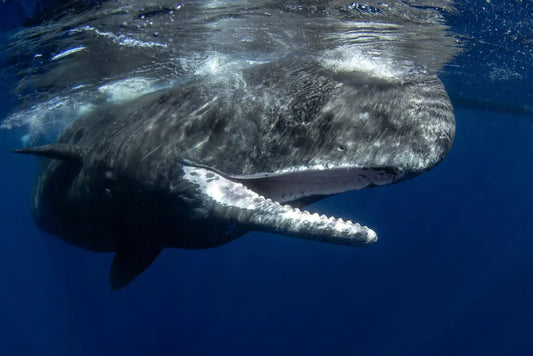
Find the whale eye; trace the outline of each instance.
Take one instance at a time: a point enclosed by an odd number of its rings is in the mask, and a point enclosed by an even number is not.
[[[337,151],[342,152],[346,151],[345,150],[345,146],[341,144],[339,144],[337,148]]]
[[[105,179],[109,182],[113,182],[113,183],[118,181],[119,179],[117,175],[112,171],[111,170],[107,170],[104,174]]]

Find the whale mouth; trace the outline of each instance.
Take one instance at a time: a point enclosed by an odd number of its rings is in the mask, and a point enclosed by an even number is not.
[[[218,169],[187,160],[182,160],[181,163],[185,166],[201,168],[212,172],[232,181],[242,184],[257,193],[280,203],[290,203],[302,200],[308,201],[304,198],[315,197],[322,197],[365,188],[391,184],[405,179],[408,175],[402,169],[387,167],[343,167],[304,169],[292,168],[282,172],[261,173],[253,174],[229,174]]]
[[[329,195],[355,189],[359,189],[372,185],[380,185],[392,183],[402,175],[385,169],[370,169],[348,168],[314,171],[303,171],[279,174],[261,174],[250,176],[228,176],[209,168],[197,166],[183,165],[184,179],[193,184],[200,193],[200,200],[204,202],[204,206],[220,218],[233,223],[238,223],[253,230],[277,233],[290,236],[319,241],[352,246],[364,246],[377,241],[377,234],[367,227],[351,221],[310,212],[284,203],[290,202],[291,204],[307,197]]]
[[[345,167],[329,169],[303,170],[282,173],[267,173],[251,175],[224,175],[229,179],[241,183],[250,189],[273,200],[283,203],[294,202],[307,199],[304,198],[327,196],[354,190],[358,190],[373,186],[378,186],[390,184],[402,179],[404,175],[403,171],[391,168],[368,168]]]

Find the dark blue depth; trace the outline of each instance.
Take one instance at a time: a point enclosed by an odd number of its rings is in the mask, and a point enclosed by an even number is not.
[[[349,248],[254,232],[222,247],[198,251],[166,249],[150,268],[125,289],[112,293],[106,280],[112,255],[94,253],[73,247],[43,233],[34,226],[29,212],[34,169],[33,160],[8,153],[20,145],[21,131],[0,131],[0,321],[0,355],[296,355],[533,355],[533,191],[530,180],[533,175],[533,116],[484,110],[478,105],[475,110],[456,108],[457,132],[454,148],[443,162],[430,172],[405,183],[343,194],[311,206],[309,210],[351,218],[375,228],[381,240],[369,248]],[[461,81],[451,73],[441,75],[450,87],[458,88]],[[518,99],[530,94],[530,81],[523,81],[527,87],[514,87]],[[2,118],[8,111],[10,103],[2,103]]]
[[[110,292],[106,279],[112,255],[91,253],[66,244],[35,229],[28,212],[33,166],[31,160],[6,153],[17,144],[16,133],[3,133],[1,151],[2,173],[1,273],[3,301],[0,305],[0,353],[7,355],[136,355],[159,354],[201,355],[219,354],[238,355],[399,355],[448,355],[452,354],[527,355],[533,348],[531,333],[533,289],[533,228],[530,185],[533,129],[531,118],[490,112],[457,110],[458,132],[454,148],[444,162],[430,173],[402,184],[340,195],[317,204],[322,212],[356,218],[376,228],[382,240],[369,248],[357,249],[298,240],[279,236],[254,233],[222,247],[203,251],[165,250],[152,266],[129,287],[119,292]]]

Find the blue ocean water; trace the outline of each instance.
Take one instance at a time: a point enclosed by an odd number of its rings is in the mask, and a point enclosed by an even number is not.
[[[532,10],[530,4],[518,2],[495,9],[482,2],[460,6],[461,12],[451,19],[452,29],[465,35],[466,48],[440,75],[454,100],[457,124],[455,144],[446,159],[429,173],[400,184],[342,194],[314,204],[310,209],[359,220],[376,228],[381,240],[369,248],[355,249],[254,232],[222,247],[198,251],[168,249],[133,283],[121,291],[109,291],[107,277],[112,255],[92,253],[69,245],[36,229],[29,214],[31,190],[35,169],[33,160],[8,153],[19,145],[23,130],[0,130],[0,205],[0,319],[0,355],[151,355],[155,354],[206,355],[529,355],[533,353],[533,215],[531,178],[533,174],[532,43],[525,47],[499,36],[487,38],[492,32],[504,31],[531,14],[516,15],[518,9]],[[2,104],[2,117],[8,113],[10,101]]]

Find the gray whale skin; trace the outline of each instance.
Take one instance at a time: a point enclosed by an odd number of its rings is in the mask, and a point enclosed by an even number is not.
[[[54,144],[21,149],[14,151],[46,157],[36,180],[33,199],[33,217],[41,229],[77,246],[94,251],[116,251],[109,277],[112,289],[121,288],[146,269],[165,247],[196,249],[222,245],[253,229],[307,239],[354,246],[364,246],[377,240],[376,234],[370,229],[357,223],[300,210],[302,206],[326,196],[351,190],[393,183],[418,175],[440,162],[452,146],[455,128],[453,110],[443,85],[435,75],[413,75],[407,80],[377,79],[363,73],[333,73],[315,63],[259,63],[243,70],[238,80],[210,81],[200,77],[170,89],[162,89],[126,103],[104,105],[74,122]]]

